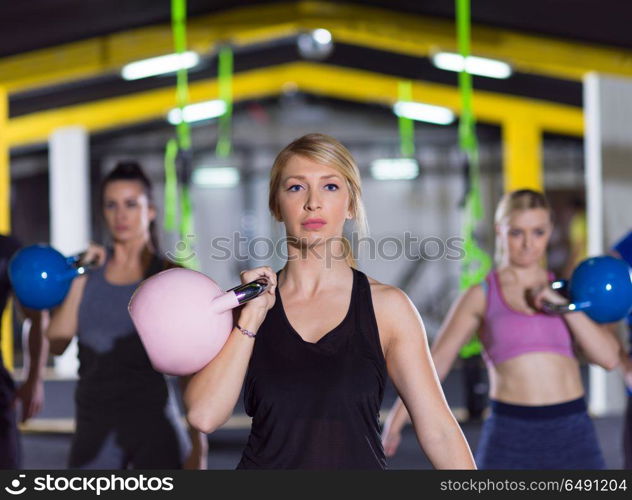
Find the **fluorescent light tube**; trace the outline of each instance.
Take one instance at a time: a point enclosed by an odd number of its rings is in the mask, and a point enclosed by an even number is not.
[[[416,178],[419,173],[418,161],[410,158],[393,158],[391,159],[377,159],[371,162],[370,170],[372,177],[378,180],[410,180]]]
[[[394,113],[398,116],[431,123],[445,125],[452,123],[455,119],[454,113],[448,108],[410,101],[398,101],[393,107]]]
[[[135,80],[163,74],[175,72],[181,69],[188,69],[197,65],[200,58],[196,52],[189,51],[181,54],[171,54],[142,60],[127,64],[123,67],[121,72],[122,76],[125,80]]]
[[[500,79],[505,79],[512,75],[512,70],[510,65],[502,61],[486,58],[474,56],[467,56],[465,63],[465,69],[470,74]],[[464,64],[464,58],[460,54],[445,52],[440,52],[432,56],[432,62],[438,68],[445,70],[459,72],[463,70]]]
[[[192,180],[194,184],[200,187],[207,187],[222,188],[233,187],[238,184],[240,179],[239,172],[236,168],[230,167],[198,167],[193,171]]]
[[[175,108],[169,111],[167,119],[172,125],[176,125],[182,121],[182,114],[185,122],[192,122],[216,118],[222,115],[226,112],[226,104],[224,100],[217,99],[189,105],[185,106],[182,113],[180,108]]]

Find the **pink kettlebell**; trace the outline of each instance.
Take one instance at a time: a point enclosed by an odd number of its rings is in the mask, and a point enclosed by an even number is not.
[[[181,376],[197,372],[212,360],[219,352],[225,343],[233,327],[232,309],[256,297],[266,290],[268,282],[264,277],[225,292],[211,279],[202,273],[188,269],[175,268],[163,271],[143,281],[134,293],[128,306],[128,310],[152,364],[156,370],[162,373]]]

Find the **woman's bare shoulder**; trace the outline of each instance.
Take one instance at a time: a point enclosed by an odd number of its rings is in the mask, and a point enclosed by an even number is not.
[[[469,311],[478,317],[482,317],[485,313],[487,301],[486,285],[480,283],[472,286],[463,292],[456,303],[458,307]]]
[[[417,315],[418,313],[416,308],[407,294],[398,287],[380,282],[371,277],[367,277],[370,285],[373,305],[377,321],[379,326],[385,327],[394,319],[403,317],[412,314]]]
[[[373,306],[383,352],[386,353],[393,337],[393,333],[396,329],[396,325],[406,317],[412,318],[413,314],[418,316],[418,312],[405,292],[395,286],[379,282],[379,281],[367,276],[370,287]]]
[[[375,305],[382,305],[389,302],[389,301],[404,302],[409,300],[405,292],[398,287],[380,282],[372,277],[367,276],[371,288],[371,292],[374,304]]]

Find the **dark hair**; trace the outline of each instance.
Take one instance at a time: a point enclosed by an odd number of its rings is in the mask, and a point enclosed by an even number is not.
[[[152,192],[152,185],[150,180],[147,176],[138,162],[131,160],[127,160],[118,162],[113,170],[102,180],[100,189],[101,205],[103,207],[105,189],[108,184],[115,181],[135,181],[140,182],[150,205],[154,205],[154,200]],[[156,223],[154,219],[150,224],[149,229],[151,243],[155,253],[159,253],[158,239],[156,232]]]

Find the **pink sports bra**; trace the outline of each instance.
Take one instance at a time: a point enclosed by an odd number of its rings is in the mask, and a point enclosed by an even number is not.
[[[551,352],[570,357],[574,357],[571,334],[561,316],[538,313],[532,315],[515,310],[510,307],[503,297],[497,271],[494,270],[488,274],[483,284],[487,291],[487,304],[480,336],[484,349],[483,356],[487,364],[497,364],[525,353],[539,351]],[[549,278],[553,280],[553,274],[549,271]]]

